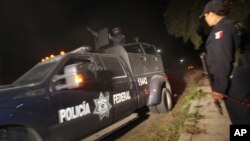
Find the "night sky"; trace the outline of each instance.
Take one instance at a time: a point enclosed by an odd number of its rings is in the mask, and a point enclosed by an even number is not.
[[[161,48],[165,66],[167,70],[172,70],[174,64],[178,64],[178,58],[192,58],[194,54],[191,48],[184,45],[180,39],[176,39],[168,35],[165,28],[163,14],[168,3],[168,0],[93,0],[44,0],[40,1],[28,0],[9,0],[0,2],[0,74],[1,83],[3,84],[12,82],[42,59],[42,58],[51,54],[58,54],[61,50],[68,51],[75,49],[80,46],[86,45],[90,46],[94,46],[94,41],[92,36],[86,29],[87,26],[97,30],[107,27],[110,29],[116,26],[120,26],[128,42],[132,41],[133,37],[139,37],[141,41],[154,44],[159,48]]]

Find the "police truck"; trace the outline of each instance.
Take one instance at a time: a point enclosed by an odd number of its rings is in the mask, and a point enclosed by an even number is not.
[[[90,47],[86,46],[75,49],[75,50],[48,58],[37,64],[18,79],[10,85],[0,86],[0,141],[63,141],[98,140],[113,132],[121,127],[138,118],[137,110],[147,105],[152,113],[167,113],[172,107],[172,94],[169,82],[165,73],[161,57],[158,53],[154,45],[140,42],[121,44],[113,46],[109,44],[107,28],[100,31],[96,42],[95,51],[91,51]]]

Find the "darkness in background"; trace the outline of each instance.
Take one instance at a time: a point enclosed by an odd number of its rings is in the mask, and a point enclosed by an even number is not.
[[[185,70],[185,65],[179,63],[179,58],[184,58],[187,63],[196,63],[200,61],[197,58],[197,52],[194,52],[191,45],[184,45],[182,40],[173,38],[167,34],[164,23],[163,14],[169,0],[108,0],[104,1],[92,0],[45,0],[41,1],[25,0],[9,0],[0,2],[0,75],[0,83],[5,84],[12,82],[46,56],[53,54],[59,54],[60,50],[69,51],[75,49],[80,46],[88,45],[89,46],[94,46],[93,37],[87,32],[86,27],[88,26],[96,30],[99,30],[105,27],[111,28],[116,26],[120,26],[129,43],[135,36],[139,37],[141,41],[154,44],[162,50],[162,56],[164,61],[165,69],[170,73],[181,69]]]

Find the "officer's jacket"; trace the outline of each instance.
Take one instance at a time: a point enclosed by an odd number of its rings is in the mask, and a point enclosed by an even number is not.
[[[230,79],[229,78],[233,68],[233,64],[235,57],[234,58],[236,47],[237,49],[240,45],[240,35],[239,35],[234,23],[230,20],[226,18],[223,18],[218,24],[213,27],[211,32],[208,38],[206,43],[207,55],[207,61],[212,78],[212,90],[226,95],[229,84]]]
[[[114,45],[124,44],[125,42],[125,36],[119,33],[120,34],[117,34],[113,36],[110,38],[113,42]]]

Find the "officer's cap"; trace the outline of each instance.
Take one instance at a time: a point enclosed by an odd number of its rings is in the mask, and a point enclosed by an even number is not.
[[[225,14],[225,10],[226,10],[224,6],[223,7],[223,2],[220,0],[211,0],[213,1],[209,1],[206,5],[204,9],[202,14],[201,14],[199,18],[202,18],[204,15],[205,14],[209,12],[215,12],[216,14],[223,15]]]

